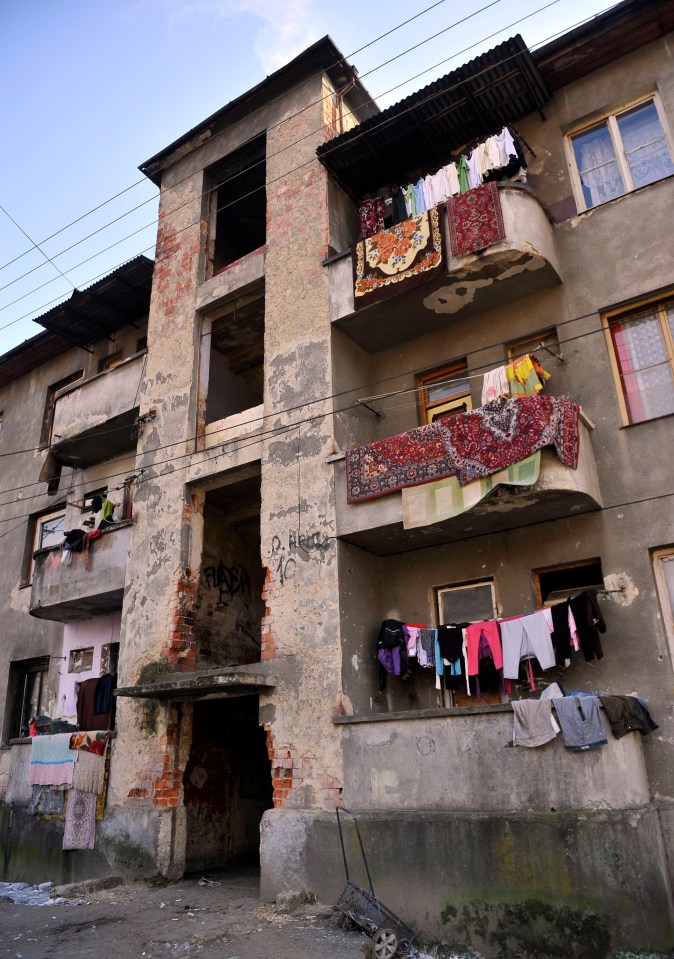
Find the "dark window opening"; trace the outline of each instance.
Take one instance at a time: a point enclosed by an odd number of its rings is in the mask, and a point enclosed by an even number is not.
[[[113,368],[123,361],[123,350],[118,350],[100,359],[98,363],[98,373],[104,372]]]
[[[534,571],[534,577],[539,601],[539,605],[550,605],[563,600],[586,589],[595,589],[600,590],[604,588],[602,568],[600,559],[596,558],[575,563],[565,564]]]
[[[210,205],[209,258],[211,276],[229,264],[264,245],[266,238],[266,136],[265,133],[228,156],[209,171],[211,184]]]
[[[40,439],[40,446],[49,445],[52,439],[52,430],[56,399],[59,391],[70,385],[83,377],[84,371],[80,369],[52,385],[48,387]]]
[[[141,352],[147,349],[147,336],[143,336],[138,339],[136,345],[136,352]]]
[[[12,738],[27,737],[29,733],[29,724],[32,719],[46,713],[47,697],[47,681],[49,665],[49,656],[39,658],[10,662],[8,695],[9,711],[5,741]]]
[[[210,350],[206,408],[206,424],[211,423],[259,405],[263,402],[264,369],[264,322],[265,302],[263,289],[240,297],[226,305],[213,317],[204,318],[203,348]]]

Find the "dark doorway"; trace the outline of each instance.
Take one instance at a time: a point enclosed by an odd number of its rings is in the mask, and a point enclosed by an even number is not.
[[[256,865],[259,861],[259,826],[264,811],[272,806],[272,790],[271,775],[264,730],[258,724],[258,697],[246,697],[200,702],[194,704],[192,745],[184,776],[184,795],[187,818],[186,857],[185,872],[237,865]]]

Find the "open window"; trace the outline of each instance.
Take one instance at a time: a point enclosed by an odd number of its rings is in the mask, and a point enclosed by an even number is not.
[[[265,310],[264,288],[260,287],[250,293],[238,297],[204,318],[202,329],[202,391],[206,391],[205,418],[207,425],[263,403],[264,320]]]
[[[65,526],[65,507],[56,510],[41,514],[33,517],[29,529],[29,538],[22,579],[25,584],[32,582],[33,567],[34,563],[33,558],[35,551],[59,545],[63,542]]]
[[[35,658],[10,662],[8,689],[8,710],[6,717],[4,741],[29,735],[29,722],[37,716],[46,714],[47,700],[47,684],[49,665],[49,657]]]
[[[208,171],[210,179],[209,212],[208,276],[212,276],[241,257],[263,246],[266,241],[266,134],[262,134],[226,157]]]
[[[419,376],[417,380],[418,384],[421,420],[422,424],[429,424],[472,409],[470,382],[466,375],[467,365],[465,359]]]
[[[577,562],[552,566],[533,571],[539,607],[546,605],[552,605],[587,589],[604,590],[604,585],[601,561],[598,557]]]

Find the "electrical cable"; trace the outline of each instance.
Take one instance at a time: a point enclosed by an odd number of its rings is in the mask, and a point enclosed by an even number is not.
[[[312,80],[319,78],[328,70],[334,68],[372,46],[376,43],[385,38],[444,3],[447,0],[438,0],[430,5],[430,6],[408,18],[397,25],[358,48],[354,51],[346,55],[340,60],[335,61],[330,65],[319,72],[304,80],[268,101],[262,106],[250,112],[243,118],[235,122],[230,126],[216,134],[209,142],[213,142],[216,137],[224,134],[225,132],[230,133],[238,125],[244,122],[249,123],[251,118],[264,110],[266,111],[269,107],[280,100],[285,98],[293,92],[298,90]],[[147,177],[144,177],[122,190],[65,225],[54,233],[39,242],[42,244],[47,242],[101,208],[132,189],[139,184],[148,182]],[[0,271],[23,257],[29,253],[35,248],[39,248],[38,244],[31,240],[33,246],[4,264],[0,265]],[[296,117],[309,108],[322,102],[330,97],[330,93],[318,100],[314,101],[281,122],[286,122],[286,120]],[[128,211],[124,216],[129,215],[147,203],[151,202],[157,197],[153,197]],[[116,222],[123,217],[119,217],[104,225],[104,228]],[[185,177],[174,185],[175,187],[190,177]],[[470,16],[482,12],[482,8]],[[272,129],[281,124],[276,124],[269,128]],[[457,21],[457,25],[465,21]],[[1,290],[6,287],[0,287]]]
[[[219,450],[212,456],[198,462],[200,465],[227,452],[237,452],[264,439],[288,432],[302,425],[330,417],[359,408],[358,401],[348,406],[335,410],[314,414],[303,419],[256,433],[251,442],[229,449],[229,445],[242,441],[248,437],[234,437],[219,444]],[[273,416],[277,417],[284,413],[290,413],[346,395],[358,392],[358,386],[341,392],[318,398],[285,410],[255,418],[243,424],[238,424],[237,428],[263,421]],[[191,450],[178,456],[170,456],[166,459],[144,466],[135,466],[134,470],[142,469],[146,470],[158,466],[174,463],[182,459],[197,456],[201,451]],[[158,452],[195,441],[197,436],[191,436],[176,442],[163,445],[136,454],[136,458],[153,455]],[[561,345],[598,333],[604,333],[604,326],[559,341]],[[33,486],[43,485],[46,480],[21,485],[15,488],[0,491],[0,495],[25,490]],[[128,469],[106,476],[97,477],[96,483],[130,473]],[[582,316],[560,321],[559,326],[594,316],[596,312]],[[92,480],[83,480],[79,483],[73,484],[66,492],[66,496],[74,488],[91,484]],[[21,502],[36,499],[43,499],[45,494],[41,492],[27,497],[22,497]],[[476,349],[472,353],[480,352],[503,344],[499,343]],[[386,380],[398,378],[402,375],[410,375],[411,371],[406,374],[400,372],[393,374]],[[229,426],[213,432],[226,432],[236,427]],[[15,505],[13,502],[8,501],[0,503],[0,507]],[[16,517],[12,516],[5,519],[0,519],[0,523],[9,521]],[[484,365],[483,369],[492,368],[492,363]],[[187,468],[192,464],[188,463],[185,467],[178,467],[178,469]]]
[[[559,0],[551,0],[547,4],[518,19],[457,52],[444,60],[438,62],[434,67],[430,67],[409,79],[408,78],[378,96],[384,96],[417,78],[454,58],[483,43],[486,39],[490,39],[497,35],[530,18],[545,10],[561,1]],[[322,125],[321,127],[308,133],[284,147],[275,154],[271,154],[266,160],[261,160],[246,167],[214,186],[208,188],[196,197],[193,197],[176,207],[171,213],[175,213],[183,207],[191,204],[215,191],[225,184],[230,182],[252,170],[263,163],[267,162],[267,159],[272,159],[306,139],[316,135],[326,128],[327,125]],[[158,218],[155,218],[144,226],[123,237],[119,240],[107,247],[101,250],[70,268],[72,270],[76,269],[93,259],[101,255],[114,247],[149,228],[156,225]],[[114,220],[109,224],[105,224],[97,230],[56,254],[54,254],[54,258],[62,255],[106,229],[108,225],[111,225],[123,218],[124,214]],[[253,195],[277,180],[272,180],[267,183],[256,188],[233,201],[217,208],[213,213],[216,214],[236,203]],[[56,281],[53,279],[29,291],[11,302],[0,307],[0,312],[12,306],[48,285]],[[3,330],[36,312],[43,309],[63,298],[60,296],[39,307],[37,307],[20,317],[0,328],[0,330]],[[532,49],[546,43],[551,39],[561,33],[567,32],[597,15],[593,16],[580,21],[568,28],[555,34],[532,46]],[[4,289],[38,269],[41,269],[44,264],[40,264],[4,286],[0,287],[0,291]],[[168,234],[165,238],[165,240],[173,238],[185,230],[197,225],[202,220],[200,219],[189,224],[172,234]],[[287,172],[276,179],[281,179],[293,172],[294,172],[313,162],[317,158],[313,157],[311,159]],[[414,104],[415,109],[420,105],[428,102],[440,94],[435,93],[428,97],[424,100]],[[308,109],[312,106],[321,101],[319,100],[303,108],[292,116],[297,116]],[[497,65],[501,65],[516,57],[518,55],[512,55],[506,58]],[[475,12],[478,13],[501,0],[493,0],[493,3]],[[99,276],[103,276],[115,269],[117,267],[113,267],[108,269],[105,273]],[[146,204],[142,204],[132,209],[129,213],[133,212]],[[141,252],[147,252],[153,248],[154,244]],[[189,176],[173,185],[175,186],[189,178]],[[281,124],[271,125],[268,129],[272,129]],[[380,67],[376,67],[368,73],[374,72]],[[398,55],[395,59],[409,51],[403,51],[403,53]],[[428,42],[429,39],[433,39],[435,35],[422,42]],[[495,65],[493,65],[480,72],[484,72]],[[371,97],[370,103],[374,103],[375,99]],[[454,89],[462,84],[457,83],[455,87],[450,89]],[[87,285],[95,281],[93,280],[88,280]],[[144,203],[152,202],[153,198]],[[287,122],[287,118],[280,122]],[[161,262],[158,257],[156,262]],[[449,91],[443,90],[443,94]],[[464,21],[457,21],[458,24]],[[354,141],[359,137],[355,136]]]

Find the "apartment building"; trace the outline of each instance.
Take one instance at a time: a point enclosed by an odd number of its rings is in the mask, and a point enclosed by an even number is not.
[[[118,642],[116,713],[105,808],[92,852],[78,853],[78,870],[166,877],[260,858],[262,896],[306,888],[331,902],[344,883],[334,810],[339,803],[358,814],[377,895],[421,933],[505,955],[509,950],[608,957],[612,948],[670,949],[674,932],[671,892],[674,531],[669,457],[674,407],[674,281],[669,220],[674,188],[672,0],[628,0],[532,53],[517,35],[382,112],[328,37],[141,165],[161,190],[157,246],[146,327],[122,326],[125,267],[111,275],[100,319],[71,346],[63,338],[81,330],[67,303],[40,320],[48,331],[3,358],[4,445],[22,446],[10,429],[20,390],[52,396],[52,438],[37,440],[62,468],[56,491],[42,488],[34,510],[12,500],[17,565],[3,573],[13,638],[4,662],[9,680],[4,733],[5,817],[25,803],[28,748],[14,719],[16,672],[44,664],[45,710],[57,713],[66,656],[87,645],[98,673],[104,648]],[[384,620],[420,628],[521,616],[589,591],[596,595],[602,647],[517,671],[507,686],[493,669],[454,683],[412,658],[408,675],[380,676],[377,642]],[[483,407],[485,375],[532,353],[548,374],[542,394],[555,409],[576,409],[571,446],[544,447],[527,477],[518,470],[479,488],[451,480],[428,439]],[[532,699],[556,681],[568,692],[639,697],[659,728],[615,738],[605,717],[606,745],[576,752],[557,738],[535,750],[513,746],[513,700]],[[114,471],[134,502],[91,548],[89,572],[49,563],[57,542],[41,538],[42,517],[65,510],[65,530]],[[400,215],[398,187],[414,186],[506,129],[518,146],[487,185]],[[29,453],[24,474],[4,472],[7,490],[36,481],[37,455]],[[383,218],[371,242],[362,235],[364,209]],[[125,365],[93,368],[121,348]],[[124,390],[107,387],[133,367]],[[34,823],[58,836],[59,820]]]

